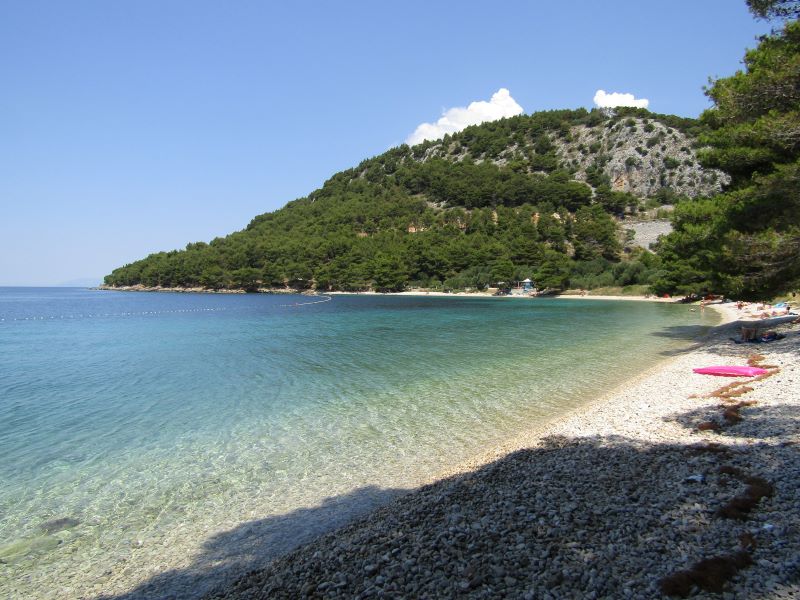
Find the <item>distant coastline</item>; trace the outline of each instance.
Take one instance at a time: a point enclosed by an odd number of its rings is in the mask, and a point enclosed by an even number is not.
[[[184,293],[227,294],[241,294],[254,293],[258,294],[345,295],[429,297],[454,297],[534,299],[539,298],[606,300],[624,300],[669,303],[673,303],[678,300],[674,298],[663,298],[652,295],[593,295],[590,291],[585,294],[565,292],[553,294],[543,294],[539,296],[532,296],[525,294],[516,294],[500,296],[495,296],[492,291],[448,292],[419,289],[396,292],[354,291],[332,291],[320,292],[287,288],[260,288],[256,290],[232,289],[228,288],[214,289],[199,287],[179,287],[145,286],[140,284],[129,286],[109,286],[104,284],[90,289],[102,291]]]
[[[90,289],[102,291],[146,292],[192,293],[223,294],[244,294],[249,292],[242,289],[229,289],[227,288],[215,289],[199,287],[177,287],[147,286],[140,284],[129,286],[109,286],[104,284]],[[290,294],[301,293],[295,290],[268,289],[259,289],[255,293]]]

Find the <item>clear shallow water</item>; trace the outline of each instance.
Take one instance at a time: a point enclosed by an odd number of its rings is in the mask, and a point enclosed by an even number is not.
[[[114,293],[72,289],[0,288],[0,595],[16,597],[68,597],[123,590],[170,568],[179,575],[159,580],[161,587],[181,586],[180,572],[215,576],[215,569],[243,569],[259,556],[270,555],[390,498],[390,490],[407,488],[537,422],[552,418],[658,360],[661,352],[679,342],[657,334],[671,327],[712,322],[713,318],[673,305],[608,301],[335,296],[331,302],[293,306],[310,300],[299,296]],[[294,514],[291,523],[274,518]]]

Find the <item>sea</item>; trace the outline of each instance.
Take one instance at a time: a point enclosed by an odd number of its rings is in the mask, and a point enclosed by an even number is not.
[[[520,433],[543,424],[591,400],[682,349],[716,320],[712,312],[691,311],[684,305],[624,301],[362,295],[331,296],[114,292],[72,288],[0,288],[0,598],[198,598],[222,584],[431,480],[444,471]]]

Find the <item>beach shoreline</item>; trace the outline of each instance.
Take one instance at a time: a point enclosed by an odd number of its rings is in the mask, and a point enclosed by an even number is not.
[[[798,459],[791,446],[798,441],[795,398],[800,397],[799,333],[786,324],[787,338],[767,346],[736,345],[731,341],[743,316],[733,304],[711,306],[723,319],[707,336],[578,408],[535,427],[440,473],[435,481],[356,522],[300,548],[219,592],[218,598],[289,597],[317,592],[320,597],[354,597],[376,593],[439,596],[467,593],[476,597],[503,595],[546,599],[593,592],[599,597],[651,598],[660,594],[658,581],[711,555],[740,550],[738,540],[747,535],[759,538],[757,548],[746,549],[755,564],[725,584],[732,598],[762,598],[772,590],[794,590],[792,556],[800,555],[797,539],[789,543],[772,532],[798,531],[800,514],[794,504]],[[693,374],[692,367],[726,362],[744,365],[757,349],[778,369],[774,376],[757,383],[745,398],[758,396],[756,403],[735,409],[742,422],[726,423],[718,398],[704,398],[731,380]],[[767,478],[777,491],[773,498],[764,498],[745,522],[714,517],[724,498],[734,496],[737,486],[717,473],[723,461]],[[572,523],[574,515],[594,514],[604,495],[619,504],[614,485],[625,487],[632,477],[638,490],[624,517],[649,532],[645,542],[623,521],[608,516],[605,530],[624,529],[610,551]],[[586,546],[589,558],[582,566],[607,571],[604,581],[573,578],[574,548]],[[566,474],[570,482],[560,492],[578,500],[566,511],[558,494],[549,496],[541,481]],[[497,517],[508,507],[497,498],[512,498],[528,511],[521,521],[515,514]],[[469,543],[480,549],[487,536],[500,549],[478,552],[478,559],[470,559]],[[633,463],[630,471],[608,467],[608,456]],[[443,539],[450,541],[443,554],[425,550]],[[659,468],[661,480],[648,480],[646,470]],[[608,485],[597,486],[593,469]],[[468,499],[474,489],[481,489],[478,500]],[[714,429],[697,428],[703,423],[715,423]],[[547,507],[527,499],[547,499]],[[777,414],[785,426],[776,431]],[[491,529],[506,531],[498,538]],[[604,505],[601,515],[614,511]],[[530,555],[538,556],[532,570]],[[553,522],[559,535],[550,535]],[[697,479],[703,486],[686,484]],[[517,475],[503,478],[509,470]]]
[[[515,452],[539,443],[544,438],[551,435],[558,435],[561,427],[569,423],[577,423],[583,419],[590,419],[593,412],[605,406],[618,403],[620,397],[626,395],[627,391],[650,378],[659,378],[678,357],[666,357],[661,360],[608,389],[578,406],[543,422],[531,425],[524,432],[510,437],[499,444],[474,455],[462,463],[445,468],[432,479],[434,481],[461,474],[483,467],[496,460]],[[714,329],[728,326],[738,321],[737,316],[720,305],[712,305],[711,309],[720,316],[720,322],[709,329]],[[698,337],[691,345],[702,345],[711,333],[705,333]]]
[[[413,290],[383,293],[370,291],[364,292],[344,292],[340,291],[326,292],[322,295],[386,296],[420,297],[473,298],[493,298],[498,300],[509,299],[526,299],[530,300],[545,299],[596,300],[629,301],[663,303],[677,303],[680,299],[640,295],[612,295],[572,294],[546,294],[534,296],[527,294],[517,294],[497,296],[489,292],[448,292]]]

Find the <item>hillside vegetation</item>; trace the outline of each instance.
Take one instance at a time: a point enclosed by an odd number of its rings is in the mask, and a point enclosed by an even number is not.
[[[333,176],[323,187],[279,210],[256,217],[245,230],[205,243],[189,244],[185,250],[159,253],[118,269],[106,277],[106,285],[259,289],[276,287],[327,290],[398,290],[408,286],[435,288],[475,288],[532,277],[539,288],[647,285],[657,293],[721,293],[751,300],[800,288],[800,26],[797,0],[747,0],[755,16],[785,19],[783,28],[761,38],[759,45],[745,54],[744,70],[712,82],[706,93],[715,105],[696,120],[653,114],[640,109],[618,109],[613,115],[602,111],[568,110],[543,112],[472,126],[457,134],[412,147],[401,146]],[[643,248],[626,248],[619,221],[645,207],[669,203],[677,205],[671,219],[673,231],[656,242],[656,255]]]
[[[532,277],[540,288],[647,285],[656,293],[718,293],[750,299],[798,290],[800,284],[800,4],[797,0],[745,0],[754,16],[785,21],[745,54],[744,70],[712,82],[706,92],[714,105],[697,120],[656,114],[640,109],[546,111],[473,126],[451,136],[410,147],[403,145],[333,176],[323,187],[275,212],[257,216],[244,230],[206,243],[189,244],[184,251],[161,252],[115,270],[104,279],[108,286],[142,285],[245,289],[282,288],[330,290],[398,290],[408,286],[451,289],[475,288]],[[676,205],[671,217],[673,231],[655,243],[656,255],[645,249],[625,246],[633,231],[623,232],[619,222],[645,208],[653,209],[664,204]]]
[[[699,139],[709,147],[698,155],[702,165],[725,170],[733,178],[724,193],[711,198],[679,204],[673,218],[674,231],[661,242],[659,252],[665,268],[664,275],[656,281],[656,290],[669,291],[713,290],[742,298],[768,297],[800,288],[800,22],[800,4],[794,0],[750,0],[748,4],[756,15],[791,18],[782,29],[762,38],[758,47],[745,53],[744,69],[731,77],[716,80],[706,93],[716,105],[702,115],[701,121],[707,128]]]
[[[106,285],[259,289],[283,287],[326,290],[398,290],[411,285],[439,289],[482,288],[495,283],[532,278],[540,288],[588,287],[653,283],[661,275],[659,259],[644,249],[625,253],[619,220],[645,206],[673,202],[680,197],[702,198],[719,192],[728,179],[722,171],[700,167],[696,156],[697,136],[707,128],[695,120],[655,114],[639,109],[619,109],[616,114],[579,109],[536,113],[470,127],[460,133],[412,147],[403,145],[333,176],[323,187],[275,212],[259,215],[243,230],[213,241],[189,244],[184,250],[158,253],[115,270],[105,278]]]

